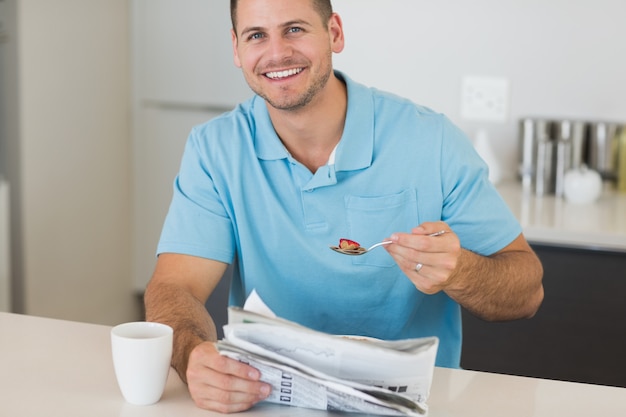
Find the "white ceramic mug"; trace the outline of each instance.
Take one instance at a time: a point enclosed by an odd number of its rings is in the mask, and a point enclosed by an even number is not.
[[[136,405],[150,405],[159,401],[163,393],[170,367],[173,339],[173,329],[165,324],[150,322],[131,322],[115,326],[111,331],[112,355],[115,372],[119,387],[124,397],[128,403]]]

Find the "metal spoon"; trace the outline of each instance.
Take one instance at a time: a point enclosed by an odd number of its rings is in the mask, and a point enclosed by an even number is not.
[[[335,251],[346,255],[357,256],[362,255],[377,247],[385,245],[392,243],[392,241],[382,241],[368,248],[361,247],[354,249],[343,249],[337,246],[330,246],[331,249]]]
[[[330,249],[343,254],[353,256],[359,256],[364,254],[370,251],[375,248],[392,243],[392,241],[386,240],[373,245],[371,247],[367,248],[360,247],[355,249],[343,249],[337,246],[330,246]],[[445,229],[437,232],[426,235],[432,237],[438,236],[446,233]]]

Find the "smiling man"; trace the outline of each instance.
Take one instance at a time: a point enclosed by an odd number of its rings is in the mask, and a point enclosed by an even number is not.
[[[343,48],[343,35],[338,15],[329,15],[328,21],[322,21],[320,15],[311,8],[296,14],[300,3],[292,2],[282,6],[283,10],[276,10],[261,2],[255,2],[248,7],[239,8],[238,22],[264,22],[263,26],[252,25],[243,27],[232,33],[235,63],[242,70],[246,80],[255,93],[262,97],[273,109],[294,111],[302,109],[315,98],[317,106],[341,94],[345,96],[345,88],[339,80],[332,76],[332,53],[339,53]],[[300,16],[292,21],[281,21],[279,17],[284,15]],[[332,79],[331,85],[327,83]]]
[[[339,15],[333,14],[328,2],[315,2],[317,7],[303,7],[302,2],[243,1],[234,3],[231,13],[238,25],[232,34],[235,64],[242,69],[245,79],[253,91],[265,100],[274,128],[284,145],[294,157],[313,172],[328,162],[329,155],[340,140],[345,118],[347,97],[345,84],[333,74],[332,54],[342,52],[344,45],[342,25]]]
[[[240,307],[254,289],[277,315],[321,331],[390,339],[436,336],[440,339],[437,366],[459,367],[461,347],[461,305],[484,320],[506,320],[532,317],[543,301],[542,266],[527,243],[515,219],[488,180],[488,170],[464,134],[444,116],[403,98],[355,83],[347,75],[333,69],[332,55],[344,49],[343,24],[328,0],[231,0],[233,59],[256,95],[230,112],[192,129],[174,187],[174,194],[159,243],[157,265],[145,294],[146,319],[169,324],[176,330],[172,362],[199,407],[224,412],[244,411],[268,396],[270,389],[257,369],[219,355],[213,343],[216,339],[215,325],[204,305],[230,263],[236,261],[229,302]],[[394,243],[362,256],[351,257],[332,252],[327,247],[345,236],[368,245],[387,238]]]

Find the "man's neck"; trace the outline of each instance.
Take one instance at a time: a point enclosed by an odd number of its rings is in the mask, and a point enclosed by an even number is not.
[[[321,166],[326,165],[333,150],[341,138],[343,131],[347,109],[347,91],[344,83],[333,75],[329,80],[324,92],[303,108],[295,111],[283,111],[267,106],[275,130],[283,143],[292,156],[307,167],[313,174]]]

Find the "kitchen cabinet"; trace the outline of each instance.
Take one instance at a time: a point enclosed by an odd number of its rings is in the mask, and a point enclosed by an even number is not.
[[[543,304],[535,317],[528,320],[499,323],[486,323],[463,311],[463,340],[462,367],[467,369],[571,381],[626,387],[626,253],[594,250],[587,250],[535,244],[533,247],[543,263],[545,296]]]

